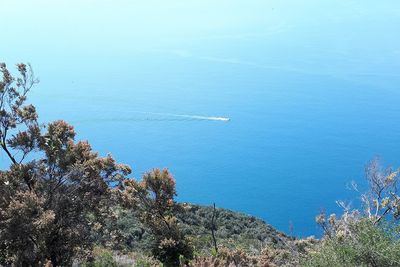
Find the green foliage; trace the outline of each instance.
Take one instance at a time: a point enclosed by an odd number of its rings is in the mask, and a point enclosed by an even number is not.
[[[321,247],[315,252],[310,254],[303,262],[303,266],[374,266],[400,266],[400,245],[398,229],[388,223],[381,225],[374,225],[369,219],[364,219],[353,224],[349,225],[349,232],[345,233],[338,232],[330,238],[326,238],[322,243]]]
[[[138,251],[148,251],[150,246],[151,237],[145,226],[139,220],[140,215],[138,211],[134,209],[125,209],[118,204],[112,206],[108,215],[104,220],[103,225],[104,230],[100,232],[98,231],[92,233],[93,238],[97,244],[114,250],[123,252]]]
[[[216,210],[218,214],[217,224],[218,228],[216,234],[219,246],[224,251],[242,251],[242,255],[247,255],[249,259],[254,260],[262,259],[267,262],[274,262],[281,265],[285,262],[297,262],[299,254],[308,252],[310,246],[317,242],[315,239],[309,240],[297,240],[277,231],[269,225],[258,218],[220,208]],[[129,251],[136,251],[139,256],[148,253],[157,254],[168,248],[164,246],[161,251],[154,251],[155,245],[161,243],[161,240],[157,240],[152,230],[148,228],[149,225],[142,223],[144,219],[139,217],[143,214],[139,209],[129,209],[115,206],[114,210],[117,215],[106,224],[111,234],[118,236],[116,245],[110,245],[110,237],[105,235],[101,244],[106,245],[110,248],[125,253],[129,253]],[[219,262],[224,261],[215,250],[213,246],[210,230],[208,226],[213,211],[212,207],[208,207],[190,204],[183,204],[175,203],[169,214],[178,219],[170,225],[178,225],[178,231],[183,233],[186,241],[190,243],[194,250],[192,255],[198,260],[192,262],[198,262],[204,260],[208,262],[218,259]],[[132,233],[127,235],[132,242],[125,242],[124,233]],[[141,239],[134,233],[140,229],[144,230],[140,233]],[[169,250],[168,254],[183,255]],[[178,258],[187,262],[186,258],[178,256]],[[290,255],[291,259],[287,259],[287,255]],[[169,242],[163,242],[166,246]]]
[[[117,267],[118,265],[114,259],[112,253],[108,252],[106,252],[100,256],[99,259],[96,260],[94,264],[94,267]]]
[[[82,267],[117,267],[119,266],[113,257],[112,252],[108,251],[104,251],[99,255],[98,255],[94,261],[81,264]]]
[[[261,220],[251,216],[219,208],[216,211],[216,223],[217,229],[215,232],[218,244],[232,249],[237,248],[241,248],[250,251],[260,251],[263,247],[267,246],[279,248],[286,248],[288,243],[294,240],[294,239],[275,229]],[[185,203],[180,205],[175,211],[176,216],[181,223],[182,231],[193,239],[193,244],[197,251],[208,252],[213,248],[210,228],[210,224],[214,208]]]

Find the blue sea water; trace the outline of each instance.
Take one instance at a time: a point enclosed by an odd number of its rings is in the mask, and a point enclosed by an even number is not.
[[[39,1],[32,3],[22,1],[1,1],[0,6],[0,23],[4,25],[0,45],[0,60],[12,65],[17,62],[30,62],[41,81],[32,93],[31,100],[37,106],[43,122],[63,118],[74,125],[80,139],[87,139],[101,155],[111,153],[118,161],[132,165],[135,178],[154,167],[168,167],[177,180],[178,200],[228,208],[257,216],[286,233],[293,224],[293,234],[303,236],[320,233],[313,219],[322,208],[328,212],[341,212],[334,201],[341,199],[356,202],[358,197],[346,187],[353,179],[363,186],[363,166],[376,155],[382,156],[387,164],[399,167],[400,121],[400,1],[320,1],[314,0],[288,1],[169,1],[165,3],[154,1]],[[193,119],[169,114],[218,117],[230,117],[230,122]],[[5,155],[0,154],[1,166],[7,165]]]

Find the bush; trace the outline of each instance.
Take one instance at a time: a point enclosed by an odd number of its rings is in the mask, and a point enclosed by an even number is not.
[[[303,261],[303,266],[392,266],[400,266],[400,245],[398,228],[392,223],[384,223],[380,225],[374,225],[369,219],[364,219],[353,223],[349,227],[350,231],[346,233],[340,231],[330,238],[326,238],[322,243],[321,247],[315,252],[310,254],[308,258]]]
[[[153,238],[151,249],[153,256],[162,262],[165,266],[170,267],[179,266],[183,258],[186,263],[193,257],[193,250],[192,246],[182,230],[178,221],[173,212],[177,205],[173,199],[176,195],[175,180],[167,169],[162,170],[158,169],[154,169],[144,175],[142,181],[128,180],[125,181],[125,189],[122,196],[124,203],[129,207],[133,207],[139,211],[140,216],[139,220],[149,231]]]
[[[86,262],[81,265],[83,267],[118,267],[118,265],[116,261],[114,260],[112,252],[110,251],[104,250],[100,250],[102,251],[99,251],[93,262]]]
[[[87,255],[93,245],[91,233],[100,231],[103,227],[102,222],[109,209],[114,189],[130,172],[130,168],[125,165],[117,164],[111,155],[100,157],[86,141],[75,142],[76,134],[72,126],[61,120],[53,122],[44,127],[39,121],[35,107],[27,102],[27,94],[37,82],[29,65],[17,64],[19,75],[13,77],[4,63],[0,63],[0,152],[3,158],[9,161],[9,168],[0,171],[0,265],[27,266],[41,266],[50,260],[53,266],[68,266],[72,264],[72,258]]]

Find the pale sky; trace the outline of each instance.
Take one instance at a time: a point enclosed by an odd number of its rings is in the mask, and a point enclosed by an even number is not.
[[[13,62],[31,62],[39,68],[45,64],[57,64],[54,59],[76,62],[80,57],[117,56],[128,57],[141,52],[171,53],[180,57],[187,57],[195,54],[197,58],[220,62],[243,62],[250,65],[271,65],[275,62],[257,62],[260,54],[265,58],[272,58],[282,52],[282,58],[296,50],[298,55],[311,57],[317,53],[319,62],[341,56],[358,68],[365,62],[397,64],[400,58],[400,39],[392,34],[400,29],[400,1],[378,1],[366,0],[362,1],[278,0],[237,1],[233,0],[163,1],[148,0],[144,1],[120,0],[111,1],[51,0],[26,1],[22,0],[0,0],[0,23],[2,27],[2,40],[0,44],[0,61]],[[366,71],[350,68],[348,72]],[[236,44],[247,42],[245,48]],[[341,66],[334,71],[339,71],[347,66]],[[303,67],[313,63],[310,59]]]

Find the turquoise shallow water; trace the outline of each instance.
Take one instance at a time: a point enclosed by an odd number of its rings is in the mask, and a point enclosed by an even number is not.
[[[0,21],[6,28],[6,40],[0,43],[1,60],[10,64],[21,61],[30,61],[41,80],[31,98],[38,108],[43,121],[63,118],[75,125],[79,138],[88,140],[102,155],[111,152],[119,161],[132,165],[135,177],[154,167],[168,167],[176,177],[180,201],[188,201],[208,205],[214,202],[219,206],[259,216],[286,233],[292,223],[296,235],[319,234],[313,218],[321,209],[339,213],[335,200],[342,199],[356,202],[356,196],[345,187],[352,180],[363,182],[363,165],[375,155],[381,155],[387,163],[398,167],[400,99],[400,39],[398,33],[400,26],[400,6],[399,2],[348,1],[341,3],[333,1],[254,1],[251,5],[244,1],[214,3],[210,1],[195,2],[173,1],[168,5],[122,1],[118,4],[70,1],[57,3],[42,1],[21,10],[23,1],[4,1]],[[199,119],[191,116],[230,117],[230,122]],[[5,157],[0,155],[1,165],[7,165]]]

